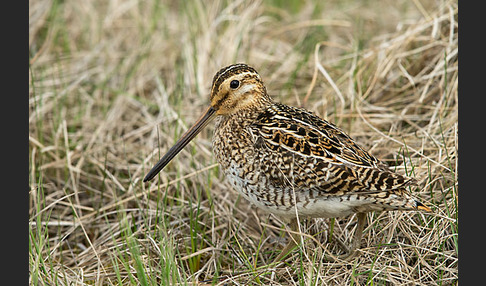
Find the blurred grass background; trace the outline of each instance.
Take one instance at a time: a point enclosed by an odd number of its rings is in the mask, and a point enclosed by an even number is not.
[[[401,0],[397,1],[235,1],[89,0],[85,1],[29,0],[29,272],[32,285],[337,285],[454,285],[458,283],[457,164],[458,6],[456,1]],[[411,191],[434,210],[433,214],[392,212],[370,214],[358,257],[350,261],[328,262],[320,259],[324,252],[339,253],[338,238],[348,244],[355,226],[353,217],[309,220],[303,226],[321,245],[310,239],[283,265],[276,267],[269,264],[286,242],[287,236],[279,219],[256,209],[238,195],[226,182],[211,154],[212,125],[207,128],[150,184],[142,184],[143,176],[207,106],[212,77],[222,67],[235,62],[246,62],[258,70],[271,96],[277,101],[309,109],[341,127],[376,156],[400,172],[417,177],[421,187]]]

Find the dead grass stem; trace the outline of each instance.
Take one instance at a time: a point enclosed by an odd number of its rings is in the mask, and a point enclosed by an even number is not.
[[[29,251],[30,283],[34,285],[180,285],[185,284],[198,285],[295,285],[449,285],[458,283],[458,182],[457,178],[458,134],[458,4],[453,1],[401,1],[390,3],[343,1],[308,1],[282,4],[278,1],[97,1],[31,0],[29,12],[29,128],[30,158]],[[230,188],[211,154],[211,127],[204,131],[149,185],[140,181],[152,165],[197,117],[207,103],[212,76],[220,67],[235,62],[246,62],[257,68],[275,101],[304,106],[340,126],[359,142],[398,171],[418,178],[420,187],[411,191],[435,210],[432,214],[393,212],[369,214],[358,257],[350,261],[327,262],[321,258],[328,252],[339,254],[338,239],[348,244],[355,227],[354,217],[337,218],[331,230],[328,218],[302,222],[302,230],[310,236],[285,264],[276,267],[269,264],[288,238],[279,219],[257,210]]]

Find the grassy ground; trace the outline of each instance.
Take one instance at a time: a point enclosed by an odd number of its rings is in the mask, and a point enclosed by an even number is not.
[[[30,151],[29,258],[30,284],[35,285],[269,285],[449,285],[458,283],[457,164],[458,134],[458,42],[457,3],[453,1],[294,1],[156,1],[79,1],[33,0],[29,2],[29,135]],[[247,62],[258,70],[275,100],[292,105],[303,106],[339,125],[360,143],[399,172],[410,174],[419,180],[420,187],[411,191],[434,210],[432,214],[395,212],[369,214],[358,257],[350,261],[330,262],[320,259],[324,252],[339,253],[338,239],[349,243],[355,227],[354,216],[332,220],[320,219],[305,222],[304,229],[311,238],[281,266],[269,265],[288,239],[281,220],[257,209],[239,196],[228,184],[211,154],[212,124],[204,131],[153,181],[145,185],[141,181],[144,175],[207,106],[212,77],[219,68],[235,62]]]

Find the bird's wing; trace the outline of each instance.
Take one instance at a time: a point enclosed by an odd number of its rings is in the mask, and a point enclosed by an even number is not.
[[[405,177],[388,169],[386,165],[370,154],[339,128],[304,109],[292,107],[281,104],[274,104],[261,113],[249,128],[256,139],[256,148],[261,148],[270,156],[276,157],[272,160],[284,162],[274,165],[279,168],[283,175],[288,177],[292,174],[292,184],[300,188],[318,188],[329,193],[337,194],[350,191],[374,191],[398,189],[414,183],[413,179]],[[291,167],[285,165],[286,160]]]

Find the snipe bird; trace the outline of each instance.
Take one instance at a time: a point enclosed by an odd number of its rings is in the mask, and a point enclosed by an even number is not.
[[[275,261],[281,260],[295,245],[299,238],[298,219],[307,218],[331,218],[347,216],[356,213],[358,222],[351,248],[342,258],[351,258],[361,239],[363,229],[366,223],[366,213],[372,211],[409,210],[432,210],[414,198],[407,192],[406,188],[416,184],[416,180],[396,173],[361,147],[341,129],[307,110],[274,102],[268,94],[261,78],[255,69],[245,64],[240,63],[224,67],[216,73],[213,79],[210,97],[210,105],[202,116],[196,122],[149,172],[143,181],[147,182],[157,175],[212,119],[216,119],[216,125],[212,141],[212,149],[227,178],[233,187],[245,198],[258,207],[290,222],[291,238]]]

